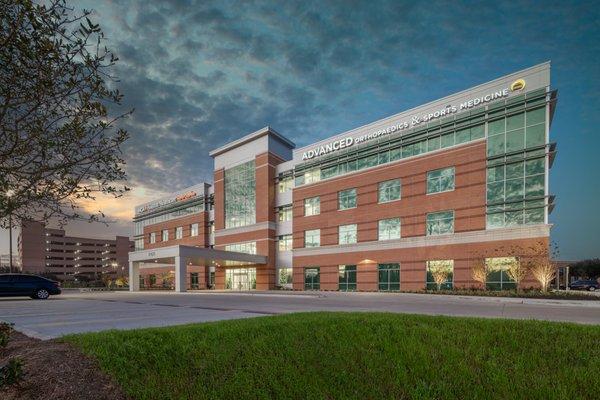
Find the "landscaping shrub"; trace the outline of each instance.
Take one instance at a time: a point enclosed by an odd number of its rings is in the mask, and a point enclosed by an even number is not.
[[[15,383],[21,379],[23,374],[23,361],[19,358],[12,358],[5,364],[0,366],[0,387],[11,384]]]
[[[8,343],[10,335],[12,331],[12,328],[13,324],[5,322],[0,322],[0,348],[1,348],[5,347]]]
[[[600,301],[600,297],[596,296],[592,296],[586,293],[558,291],[550,291],[544,292],[538,289],[528,288],[530,289],[522,289],[518,291],[514,290],[484,290],[477,288],[467,288],[463,289],[407,291],[409,293],[420,293],[431,294],[454,295],[471,296],[494,297],[509,297],[528,298],[551,299],[578,300],[583,300]]]

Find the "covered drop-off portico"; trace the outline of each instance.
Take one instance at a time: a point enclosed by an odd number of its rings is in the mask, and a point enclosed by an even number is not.
[[[225,267],[261,265],[266,265],[269,257],[258,255],[191,246],[179,245],[171,246],[152,249],[129,252],[129,285],[130,291],[140,291],[140,264],[148,265],[169,267],[174,268],[174,280],[176,292],[186,292],[186,279],[188,266]]]

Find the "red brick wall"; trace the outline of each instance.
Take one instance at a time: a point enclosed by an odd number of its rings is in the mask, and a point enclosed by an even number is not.
[[[144,249],[151,249],[175,245],[183,245],[204,247],[208,247],[209,243],[208,213],[205,211],[202,212],[156,224],[150,225],[144,227]],[[175,239],[175,233],[176,227],[183,227],[183,235],[182,239]],[[198,236],[191,236],[191,224],[198,223]],[[165,242],[162,241],[162,229],[169,229],[169,240]],[[156,243],[151,244],[149,236],[151,232],[156,232]]]
[[[222,249],[228,244],[253,241],[257,241],[257,254],[268,256],[268,265],[251,266],[256,268],[256,290],[265,290],[274,288],[276,281],[275,253],[276,249],[276,237],[275,230],[262,228],[253,231],[222,236],[215,236],[215,248]],[[256,223],[276,222],[275,205],[275,187],[276,165],[282,162],[281,158],[271,153],[264,153],[256,156],[255,161],[256,197]],[[225,227],[224,220],[224,186],[222,178],[225,171],[215,171],[215,228],[217,232]],[[218,289],[224,289],[225,283],[225,268],[218,267],[215,276],[215,284]],[[221,179],[221,184],[217,186],[217,179]]]
[[[298,188],[293,191],[293,209],[294,217],[293,232],[294,248],[304,247],[304,230],[321,229],[321,246],[338,244],[338,225],[357,224],[359,242],[377,240],[379,219],[401,217],[401,237],[424,236],[426,213],[447,210],[455,210],[455,232],[485,229],[486,163],[486,147],[484,141],[436,154],[419,157],[413,160],[402,161],[346,176]],[[427,171],[455,166],[455,191],[426,195]],[[401,180],[402,191],[400,200],[382,204],[378,203],[378,183],[397,178]],[[357,188],[357,207],[349,210],[338,210],[338,191]],[[304,198],[320,196],[321,208],[320,215],[304,217]]]
[[[224,169],[214,171],[214,220],[215,230],[225,229],[224,202]]]
[[[419,290],[425,288],[426,278],[426,262],[430,260],[440,260],[449,259],[454,260],[454,287],[459,288],[466,288],[479,286],[471,277],[471,267],[476,260],[488,257],[510,256],[502,253],[502,249],[508,249],[512,246],[517,246],[524,251],[520,255],[524,257],[532,256],[531,248],[540,242],[547,246],[549,241],[547,237],[525,240],[511,240],[463,244],[370,251],[366,252],[341,253],[313,256],[295,256],[293,262],[294,269],[293,286],[295,290],[303,290],[304,280],[304,267],[319,266],[321,275],[321,289],[326,290],[337,290],[337,275],[333,277],[339,265],[357,265],[357,290],[362,291],[372,291],[377,290],[378,277],[377,270],[377,265],[381,263],[400,263],[401,290]],[[539,286],[532,276],[527,276],[521,287],[535,287]],[[330,273],[330,277],[325,276]]]
[[[295,189],[293,193],[294,220],[293,229],[293,248],[304,248],[304,230],[321,229],[321,246],[338,245],[338,225],[357,224],[358,242],[376,242],[378,238],[378,220],[397,217],[401,218],[401,238],[425,236],[427,213],[454,209],[455,216],[454,233],[485,230],[486,176],[486,142],[478,142],[442,152],[419,157],[413,160],[406,160]],[[502,257],[497,250],[517,246],[524,250],[540,241],[548,246],[548,237],[534,239],[476,243],[348,253],[342,250],[335,254],[312,256],[294,256],[293,263],[294,269],[293,288],[301,291],[304,286],[304,266],[320,266],[321,290],[338,290],[338,265],[344,264],[357,265],[357,289],[361,291],[374,291],[378,289],[378,279],[377,264],[382,263],[400,263],[401,290],[419,290],[426,286],[426,260],[454,259],[454,287],[471,287],[476,285],[471,276],[471,267],[475,259],[486,257]],[[426,195],[427,171],[455,166],[455,191]],[[402,187],[401,200],[378,205],[378,182],[400,178]],[[357,188],[357,208],[338,211],[338,191]],[[319,215],[304,217],[304,199],[320,195],[321,209]],[[531,276],[521,286],[538,286]]]

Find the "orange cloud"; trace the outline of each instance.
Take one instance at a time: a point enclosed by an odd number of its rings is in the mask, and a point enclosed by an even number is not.
[[[121,197],[115,199],[112,195],[97,194],[95,200],[87,199],[82,199],[77,201],[80,207],[85,211],[89,213],[94,213],[103,212],[108,219],[117,219],[125,222],[129,222],[133,219],[135,206],[155,199],[166,195],[169,193],[150,189],[141,186],[134,188]]]

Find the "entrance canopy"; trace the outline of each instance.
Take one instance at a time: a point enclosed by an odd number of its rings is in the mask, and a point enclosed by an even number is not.
[[[243,253],[181,245],[176,245],[167,247],[129,252],[129,283],[130,291],[139,291],[139,265],[142,263],[152,263],[174,265],[175,269],[175,290],[181,292],[186,290],[187,265],[220,266],[234,266],[247,265],[266,264],[269,258],[265,256]]]

